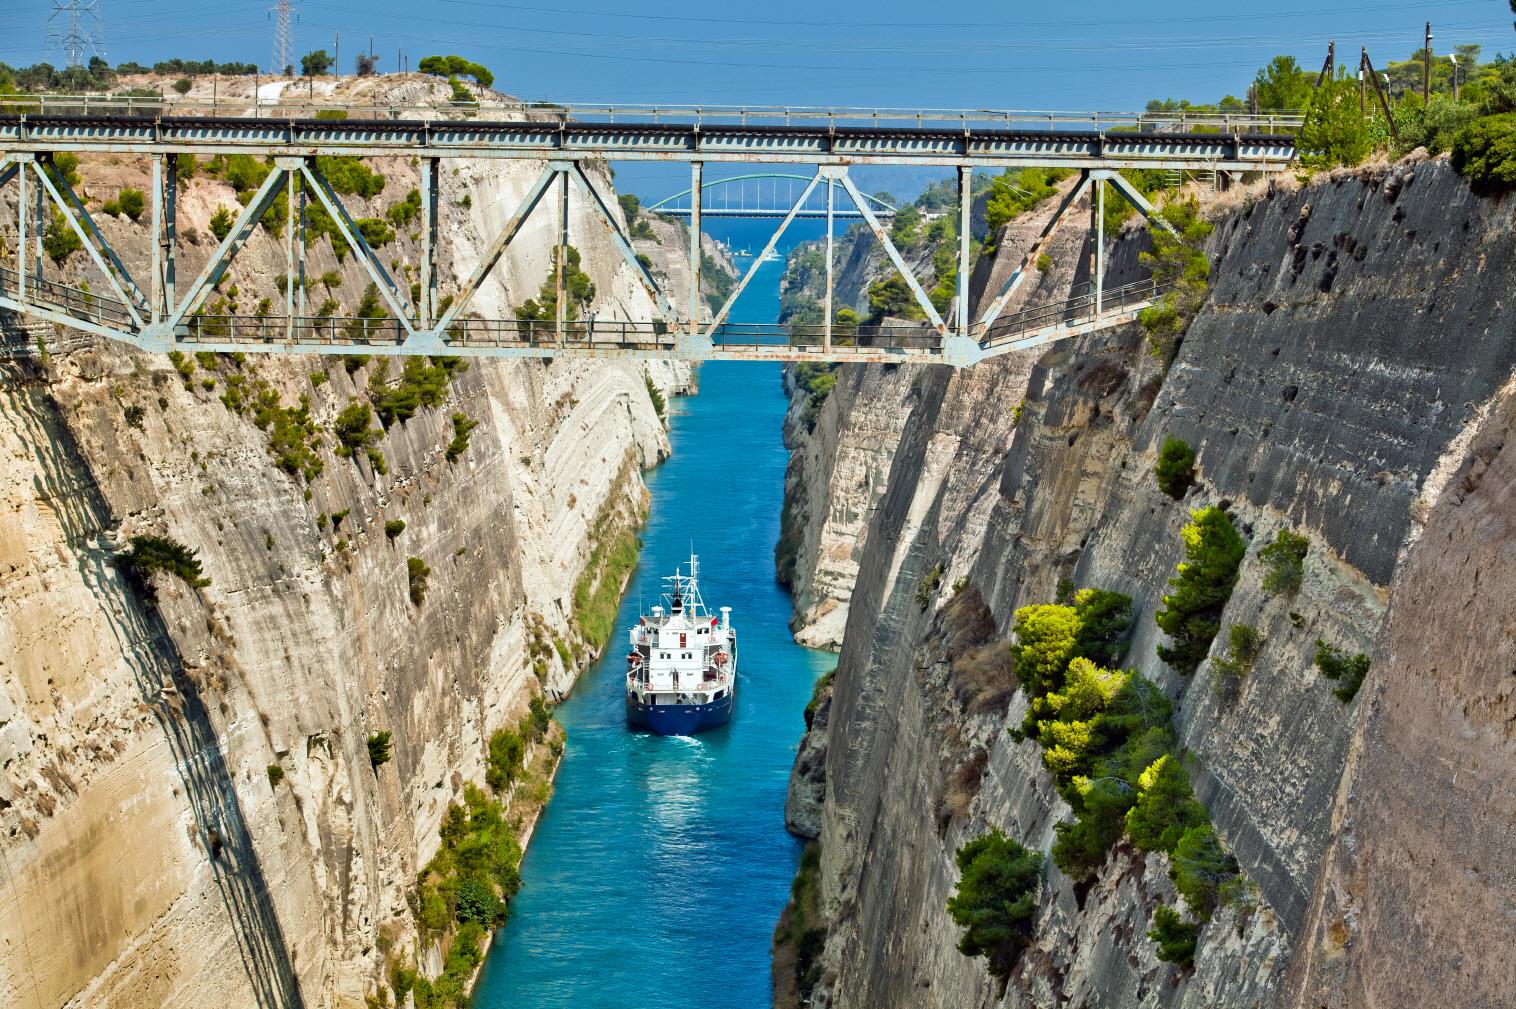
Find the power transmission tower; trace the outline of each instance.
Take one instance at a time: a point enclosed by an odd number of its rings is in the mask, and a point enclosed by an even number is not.
[[[104,56],[101,42],[102,26],[98,11],[98,0],[52,0],[47,41],[49,46],[57,49],[66,57],[66,67],[83,66],[89,57]]]
[[[277,16],[273,55],[274,59],[273,74],[282,74],[294,63],[294,39],[293,34],[294,6],[293,0],[279,0],[272,10]]]

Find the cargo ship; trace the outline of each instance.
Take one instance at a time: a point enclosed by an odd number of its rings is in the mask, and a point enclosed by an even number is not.
[[[737,682],[737,634],[731,623],[731,607],[720,607],[718,618],[706,609],[699,589],[699,558],[691,553],[687,574],[677,568],[674,575],[665,578],[664,605],[655,606],[629,630],[630,651],[627,656],[626,707],[628,726],[664,735],[690,735],[728,723],[733,715]]]

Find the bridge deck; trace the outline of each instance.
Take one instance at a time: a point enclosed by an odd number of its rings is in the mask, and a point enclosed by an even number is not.
[[[256,118],[224,115],[147,117],[95,112],[73,114],[0,112],[0,151],[18,153],[74,152],[213,155],[230,151],[267,156],[345,155],[362,157],[408,155],[503,159],[595,159],[817,164],[822,163],[972,165],[992,168],[1034,164],[1053,167],[1266,170],[1281,168],[1295,160],[1295,140],[1291,135],[1235,131],[1174,132],[1159,130],[1120,132],[1067,129],[1000,129],[970,123],[961,128],[908,124],[872,126],[751,123],[584,122],[540,117],[505,120],[461,119],[348,119]]]

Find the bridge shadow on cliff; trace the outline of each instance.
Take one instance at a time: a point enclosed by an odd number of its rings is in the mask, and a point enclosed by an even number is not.
[[[41,475],[34,480],[35,491],[54,510],[81,577],[97,602],[133,675],[138,690],[167,739],[195,821],[197,839],[208,857],[258,1009],[303,1009],[304,1003],[291,958],[221,746],[198,686],[183,674],[183,660],[154,601],[140,596],[116,566],[110,551],[97,538],[116,524],[93,473],[44,382],[40,367],[33,361],[0,361],[0,412],[10,415],[33,449]]]

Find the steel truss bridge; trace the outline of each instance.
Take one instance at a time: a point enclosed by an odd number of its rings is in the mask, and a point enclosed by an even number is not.
[[[1110,188],[1158,223],[1154,209],[1120,173],[1130,168],[1266,173],[1290,167],[1297,155],[1293,135],[1259,129],[1299,125],[1282,117],[808,109],[662,109],[619,106],[383,107],[326,107],[319,118],[261,104],[222,102],[212,109],[169,103],[67,96],[0,101],[0,186],[18,186],[16,267],[0,267],[0,307],[145,349],[286,353],[852,361],[927,361],[963,366],[1000,354],[1128,322],[1164,292],[1150,283],[1105,291],[1102,210]],[[549,190],[556,190],[559,246],[567,246],[570,193],[585,200],[650,298],[657,318],[645,323],[569,321],[560,255],[556,319],[545,323],[473,317],[470,302]],[[699,251],[706,164],[803,165],[812,169],[766,245],[711,319],[702,319]],[[848,172],[855,165],[931,165],[956,170],[959,214],[956,295],[948,312],[940,313]],[[967,313],[972,172],[1034,166],[1076,169],[1081,175],[1004,286],[986,297],[976,320]],[[584,164],[617,159],[689,164],[690,285],[680,310],[638,260],[609,195],[596,188]],[[416,157],[421,171],[419,297],[395,281],[318,167],[317,156]],[[534,182],[459,289],[441,297],[436,266],[441,162],[468,159],[518,160],[543,165]],[[811,327],[728,324],[728,314],[766,257],[819,189],[825,194],[826,276],[823,322]],[[274,165],[198,276],[182,287],[176,275],[176,158],[234,153],[269,157]],[[149,269],[145,284],[132,277],[52,158],[61,153],[145,156],[151,164]],[[906,283],[926,323],[846,328],[834,321],[833,230],[840,195],[850,202]],[[307,199],[320,203],[375,285],[391,317],[385,320],[311,317],[304,303]],[[201,308],[280,193],[291,191],[284,237],[288,267],[283,316],[205,315]],[[1003,313],[1055,230],[1087,194],[1094,237],[1089,288],[1066,302]],[[50,204],[62,216],[110,287],[109,295],[46,279],[41,227]]]
[[[703,183],[700,201],[702,217],[711,218],[784,218],[796,204],[796,191],[810,182],[810,176],[793,173],[765,172],[729,176]],[[646,206],[646,212],[688,218],[694,213],[693,187]],[[828,211],[819,198],[820,194],[815,192],[796,212],[795,219],[828,219]],[[876,216],[882,219],[892,219],[898,209],[876,196],[864,194]],[[862,219],[862,213],[852,206],[840,207],[833,205],[831,219]]]

